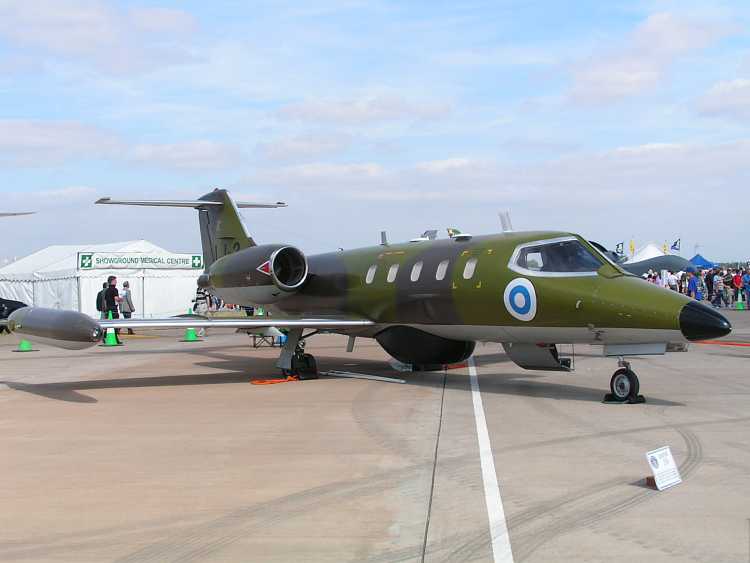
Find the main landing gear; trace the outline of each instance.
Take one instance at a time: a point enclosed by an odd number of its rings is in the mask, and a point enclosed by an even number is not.
[[[639,394],[639,380],[637,376],[631,369],[630,363],[622,359],[618,361],[618,368],[612,376],[610,383],[610,393],[604,396],[604,402],[625,403],[633,404],[645,402],[645,398]]]
[[[318,374],[316,361],[313,355],[304,352],[305,344],[304,338],[312,334],[302,337],[302,329],[293,329],[288,332],[287,340],[282,349],[277,365],[285,376],[296,376],[301,380],[318,379]]]

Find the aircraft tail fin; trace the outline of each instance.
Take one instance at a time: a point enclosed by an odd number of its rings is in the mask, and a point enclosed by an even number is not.
[[[205,267],[207,267],[220,258],[248,247],[256,246],[255,242],[246,230],[238,210],[240,208],[277,208],[286,206],[284,202],[268,203],[235,202],[225,189],[216,189],[196,200],[114,200],[110,198],[102,198],[96,201],[97,204],[126,205],[167,207],[186,207],[196,209],[199,213],[199,222]]]

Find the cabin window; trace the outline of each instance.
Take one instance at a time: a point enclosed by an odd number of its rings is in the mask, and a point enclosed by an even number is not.
[[[399,264],[392,264],[389,269],[387,275],[387,282],[390,283],[394,282],[396,278],[399,267]]]
[[[443,260],[438,264],[436,272],[436,281],[442,281],[445,277],[449,264],[449,260]]]
[[[417,282],[420,276],[423,266],[423,261],[418,261],[413,265],[410,276],[410,280],[413,282]]]
[[[366,284],[370,284],[373,282],[377,269],[377,264],[375,264],[370,266],[367,272],[365,280]]]
[[[589,273],[596,272],[604,263],[575,238],[565,240],[555,240],[547,242],[542,241],[522,247],[517,252],[515,266],[527,271],[543,273]]]
[[[463,273],[463,278],[467,280],[471,279],[474,274],[478,260],[479,259],[475,257],[473,257],[468,259],[465,265]]]

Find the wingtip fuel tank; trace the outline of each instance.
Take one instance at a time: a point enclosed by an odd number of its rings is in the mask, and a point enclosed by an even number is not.
[[[93,346],[101,340],[103,333],[101,326],[92,318],[84,314],[72,311],[33,307],[25,307],[12,312],[8,318],[8,327],[11,332],[28,337],[36,342],[49,344],[56,347],[68,349],[83,349]]]

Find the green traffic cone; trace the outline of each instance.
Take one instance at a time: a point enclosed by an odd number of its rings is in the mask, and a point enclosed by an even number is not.
[[[743,300],[742,299],[742,294],[738,295],[738,299],[736,303],[736,310],[745,310],[745,304]]]
[[[190,327],[185,330],[184,340],[180,340],[183,342],[195,342],[200,341],[200,340],[197,335],[195,328]]]
[[[31,342],[25,339],[21,339],[16,350],[13,351],[16,352],[28,352],[39,351],[33,349]]]
[[[200,342],[201,340],[197,335],[195,328],[190,327],[185,330],[184,338],[180,342]],[[193,313],[191,309],[188,309],[188,315],[192,315]]]
[[[121,346],[122,344],[118,342],[117,337],[115,333],[115,329],[111,328],[107,328],[105,335],[104,343],[100,346],[112,347],[110,346]],[[108,313],[108,321],[113,319],[112,313],[110,310]]]

